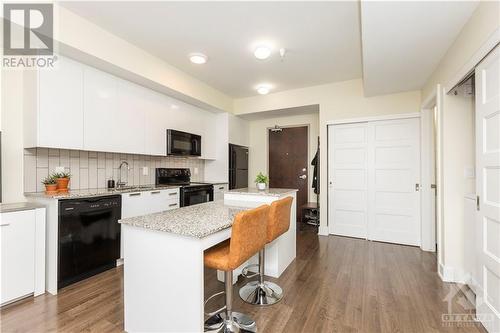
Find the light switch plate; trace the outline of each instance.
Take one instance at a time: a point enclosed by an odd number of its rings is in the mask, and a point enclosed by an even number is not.
[[[467,179],[474,179],[475,177],[475,168],[473,167],[465,167],[464,172],[464,177]]]

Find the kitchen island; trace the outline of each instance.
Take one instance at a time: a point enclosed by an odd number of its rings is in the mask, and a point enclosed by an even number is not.
[[[271,189],[266,193],[260,194],[260,200],[255,200],[255,196],[249,194],[240,199],[238,193],[230,191],[225,194],[225,200],[184,207],[178,209],[121,220],[124,243],[124,310],[125,332],[203,332],[204,314],[204,276],[203,251],[229,238],[231,234],[231,226],[235,215],[244,210],[288,196],[294,197],[290,230],[284,236],[291,232],[295,235],[295,190]],[[295,259],[295,236],[292,242],[268,244],[269,250],[278,260],[268,264],[283,266],[284,262],[279,261],[279,252],[292,254]],[[281,273],[280,267],[273,267],[273,271]],[[288,249],[283,248],[291,245],[293,242],[293,247]]]

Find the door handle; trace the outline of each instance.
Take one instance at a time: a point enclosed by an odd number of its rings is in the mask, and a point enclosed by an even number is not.
[[[415,185],[415,191],[419,191],[420,189],[420,185],[421,184],[417,183]]]
[[[303,180],[307,178],[307,176],[305,175],[301,175],[297,178],[303,179]]]
[[[0,226],[0,227],[4,226],[8,226],[11,224],[8,222],[3,222],[5,223],[1,223]]]

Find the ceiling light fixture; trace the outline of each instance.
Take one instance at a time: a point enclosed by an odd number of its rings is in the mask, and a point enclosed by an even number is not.
[[[190,61],[195,64],[203,64],[207,62],[207,56],[201,53],[191,53],[189,56]]]
[[[264,60],[268,58],[269,57],[271,53],[271,49],[269,47],[263,46],[258,46],[254,51],[254,55],[256,58],[260,60]]]
[[[257,92],[262,95],[268,94],[270,91],[271,87],[268,85],[259,85],[257,88]]]

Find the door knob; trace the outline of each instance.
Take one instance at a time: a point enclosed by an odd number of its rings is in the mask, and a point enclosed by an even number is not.
[[[297,178],[303,179],[306,179],[308,177],[306,175],[302,175]]]

